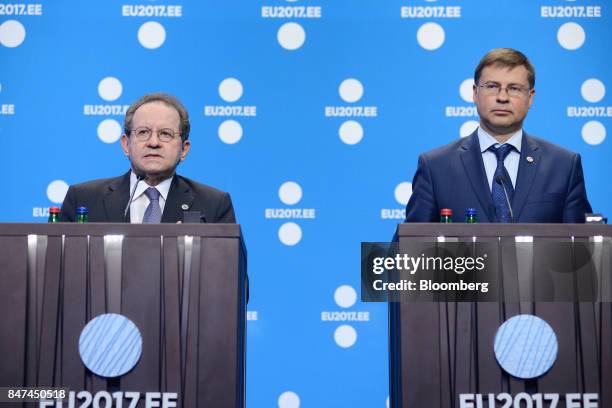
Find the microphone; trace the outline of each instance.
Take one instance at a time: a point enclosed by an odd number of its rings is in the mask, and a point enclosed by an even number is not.
[[[145,179],[146,175],[144,173],[140,173],[136,174],[135,172],[136,176],[136,180],[137,180],[132,190],[128,201],[126,206],[124,210],[124,221],[127,221],[127,214],[132,201],[137,187],[140,181]]]
[[[504,192],[506,200],[509,210],[511,219],[511,223],[514,223],[513,209],[512,208],[507,191],[504,180],[504,176],[498,175],[499,176],[495,177],[495,181],[503,187]]]

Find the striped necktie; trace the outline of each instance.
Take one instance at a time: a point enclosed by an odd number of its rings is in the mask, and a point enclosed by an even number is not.
[[[492,186],[492,197],[495,208],[497,221],[501,223],[508,223],[512,222],[512,219],[509,206],[508,201],[512,202],[514,191],[510,177],[504,165],[504,161],[507,156],[514,148],[511,144],[504,144],[497,148],[492,146],[488,149],[495,154],[497,158],[497,166],[494,174]],[[497,181],[501,178],[503,181],[503,185]],[[506,190],[504,192],[504,185]],[[507,192],[508,197],[505,196]]]
[[[150,202],[148,206],[145,211],[142,223],[160,223],[162,214],[161,208],[159,202],[160,193],[157,189],[153,187],[149,187],[145,192],[146,196],[149,198]]]

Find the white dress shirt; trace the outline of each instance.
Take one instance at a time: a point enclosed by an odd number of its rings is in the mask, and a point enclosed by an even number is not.
[[[480,127],[478,129],[478,137],[484,165],[489,186],[492,191],[493,179],[497,165],[497,158],[494,152],[488,150],[493,144],[496,148],[502,145],[494,138]],[[520,155],[522,144],[522,136],[523,132],[522,129],[513,134],[504,144],[510,144],[517,150],[512,150],[506,157],[504,161],[504,165],[508,173],[514,188],[516,187],[516,181],[520,159]]]
[[[134,196],[130,205],[130,223],[142,223],[146,209],[150,202],[149,198],[144,193],[150,186],[142,179],[138,184]],[[164,209],[171,183],[173,177],[169,177],[158,184],[159,185],[153,186],[160,192],[159,203],[163,215]],[[130,177],[130,192],[132,191],[138,179],[132,170]]]

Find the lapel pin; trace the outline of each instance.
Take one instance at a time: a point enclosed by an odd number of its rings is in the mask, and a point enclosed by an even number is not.
[[[527,162],[532,163],[534,162],[534,158],[531,156],[527,156],[526,159]]]
[[[190,207],[186,204],[184,202],[181,206],[182,210],[188,210],[189,208]]]

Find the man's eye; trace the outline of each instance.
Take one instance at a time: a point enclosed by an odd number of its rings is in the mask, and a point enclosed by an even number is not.
[[[174,134],[171,132],[167,130],[161,130],[160,133],[160,137],[166,138],[169,139],[173,138]]]
[[[520,93],[522,90],[522,88],[518,86],[512,86],[508,87],[509,91],[514,92]]]
[[[139,136],[143,136],[147,135],[150,131],[147,129],[140,129],[137,131],[137,135]]]
[[[498,89],[499,87],[499,85],[495,84],[485,84],[485,88],[491,90]]]

